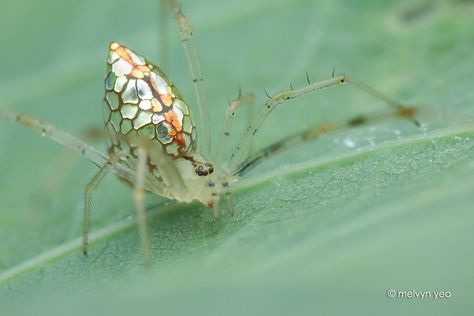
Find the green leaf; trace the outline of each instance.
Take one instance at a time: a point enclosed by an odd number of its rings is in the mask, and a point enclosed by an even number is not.
[[[234,191],[236,214],[213,221],[211,211],[195,203],[189,205],[167,202],[161,197],[147,196],[154,266],[150,272],[143,268],[134,218],[131,190],[109,175],[94,194],[90,254],[87,258],[80,253],[82,191],[97,167],[30,131],[3,121],[0,126],[1,187],[0,240],[0,314],[50,314],[80,313],[101,314],[105,307],[109,313],[274,314],[468,314],[473,312],[474,256],[473,250],[474,124],[446,124],[420,116],[421,128],[400,119],[333,133],[268,160],[239,182]],[[305,85],[307,70],[312,81],[330,78],[334,65],[337,73],[347,73],[406,103],[420,105],[468,120],[473,117],[473,6],[471,1],[313,1],[307,0],[221,1],[184,1],[183,8],[193,25],[209,96],[214,135],[217,140],[228,97],[236,96],[238,86],[257,95],[257,106],[266,100],[265,93]],[[110,40],[120,41],[158,63],[193,104],[193,90],[174,25],[170,24],[167,42],[158,35],[160,14],[157,1],[41,1],[0,3],[2,38],[0,92],[2,106],[35,115],[79,136],[88,127],[102,124],[101,103],[106,49]],[[332,89],[285,103],[272,114],[255,139],[255,147],[261,147],[318,122],[339,121],[379,109],[383,104],[352,87]],[[387,298],[387,290],[430,292],[431,298]],[[158,47],[167,50],[167,60],[159,60]],[[450,298],[433,298],[440,291],[451,294]],[[242,114],[237,128],[243,128],[246,115]]]

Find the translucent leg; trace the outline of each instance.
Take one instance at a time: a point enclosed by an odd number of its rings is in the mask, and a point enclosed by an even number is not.
[[[220,217],[221,216],[220,209],[220,200],[218,195],[216,194],[213,199],[213,205],[212,203],[213,213],[213,217],[216,219]]]
[[[231,134],[231,128],[233,120],[236,116],[236,110],[242,105],[249,105],[253,103],[254,99],[254,94],[249,94],[241,95],[240,90],[238,98],[230,102],[228,106],[226,111],[226,115],[224,120],[223,127],[218,145],[216,157],[216,161],[215,162],[217,166],[220,166],[224,159],[224,155],[226,151],[228,140]],[[252,108],[250,105],[246,108]]]
[[[226,199],[228,210],[228,211],[232,217],[233,216],[235,212],[234,209],[232,197],[232,195],[230,191],[225,191],[224,194]]]
[[[30,128],[38,132],[42,137],[46,137],[82,155],[97,166],[100,167],[108,162],[107,156],[88,144],[76,137],[63,130],[60,129],[51,124],[39,120],[31,116],[25,114],[21,114],[4,108],[0,108],[0,117],[28,128]],[[123,164],[118,163],[113,168],[114,173],[132,183],[135,178],[135,172]],[[158,183],[152,179],[153,183],[147,183],[147,188],[154,192],[158,192],[160,189],[160,183]]]
[[[39,120],[31,116],[14,112],[5,108],[0,108],[0,117],[10,121],[32,129],[38,132],[43,137],[47,137],[68,148],[85,156],[89,160],[97,166],[102,166],[107,160],[106,156],[96,149],[74,136],[48,123]]]
[[[88,251],[88,242],[89,220],[89,216],[91,205],[91,195],[93,191],[97,186],[106,174],[118,163],[120,159],[120,155],[112,155],[100,169],[94,177],[87,183],[84,194],[83,224],[83,237],[82,250],[84,255],[87,255]]]
[[[138,148],[138,159],[136,173],[136,180],[134,184],[134,197],[136,205],[138,227],[140,239],[140,243],[144,261],[145,267],[151,267],[150,249],[147,226],[145,209],[144,204],[144,195],[145,177],[146,171],[147,153],[144,148]]]
[[[362,90],[380,100],[383,101],[391,107],[398,110],[401,114],[406,112],[406,116],[410,116],[411,108],[403,105],[397,101],[381,93],[374,89],[343,74],[333,77],[329,79],[309,84],[302,88],[285,90],[277,93],[270,97],[262,106],[249,125],[240,141],[239,141],[231,159],[231,169],[237,169],[237,166],[243,162],[248,153],[252,139],[268,116],[279,104],[306,94],[318,91],[324,89],[338,86],[350,83],[359,89]]]
[[[161,147],[159,148],[156,147],[147,140],[143,140],[143,142],[150,158],[150,159],[157,167],[161,177],[163,180],[165,188],[164,190],[174,191],[175,196],[179,196],[186,197],[188,189],[181,176],[181,175],[174,162],[170,157],[162,151]],[[161,195],[166,196],[162,191]]]
[[[200,140],[198,149],[201,154],[208,157],[211,151],[211,132],[210,128],[211,124],[210,116],[207,103],[207,97],[205,92],[204,81],[199,60],[194,42],[192,30],[187,18],[183,13],[181,9],[181,6],[178,0],[166,0],[172,12],[179,27],[179,33],[182,45],[184,50],[191,75],[195,92],[197,104],[199,121],[196,125],[199,131]]]
[[[401,111],[397,110],[383,113],[373,113],[365,115],[356,116],[342,124],[332,124],[328,123],[322,124],[317,124],[303,131],[285,138],[262,149],[251,155],[239,165],[233,173],[237,176],[242,176],[259,164],[269,158],[281,152],[289,150],[294,147],[303,143],[315,140],[321,135],[339,130],[363,125],[373,123],[380,120],[395,117],[401,117],[409,120],[413,122],[417,122],[414,116],[416,112],[416,108],[410,108],[414,111]]]
[[[246,121],[245,122],[247,127],[249,125],[254,115],[255,110],[254,112],[255,107],[253,106],[248,106],[246,107],[247,111]],[[249,154],[253,153],[254,147],[254,138],[252,138],[250,142],[248,152]],[[252,100],[252,104],[253,102],[255,100]]]

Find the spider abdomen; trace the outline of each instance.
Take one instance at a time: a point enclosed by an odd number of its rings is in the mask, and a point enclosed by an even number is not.
[[[105,123],[109,141],[109,153],[116,153],[118,148],[128,147],[133,149],[137,145],[132,140],[137,138],[129,135],[144,137],[162,146],[164,152],[175,157],[179,157],[194,151],[196,139],[194,125],[187,105],[180,93],[173,84],[159,68],[126,47],[117,43],[113,42],[109,45],[109,51],[107,61],[107,75],[105,81],[106,92],[105,97]]]

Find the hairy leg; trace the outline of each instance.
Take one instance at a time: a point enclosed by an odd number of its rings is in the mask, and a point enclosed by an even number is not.
[[[413,111],[413,107],[406,106],[391,98],[364,84],[349,77],[348,75],[342,74],[329,79],[312,83],[308,81],[308,85],[302,88],[285,90],[277,93],[272,96],[265,102],[254,117],[251,123],[249,124],[232,155],[231,160],[231,169],[238,170],[237,166],[241,164],[248,155],[249,149],[253,138],[269,115],[278,105],[290,100],[304,95],[322,90],[327,88],[340,86],[346,84],[351,84],[361,90],[386,103],[390,107],[397,111],[401,116],[410,117]]]

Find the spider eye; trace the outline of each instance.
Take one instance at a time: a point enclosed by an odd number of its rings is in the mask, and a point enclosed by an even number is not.
[[[107,62],[107,74],[105,82],[105,120],[111,145],[119,146],[121,142],[118,136],[132,133],[149,139],[161,145],[166,153],[178,157],[193,152],[195,147],[196,133],[188,107],[180,93],[164,73],[157,67],[143,57],[121,44],[113,42],[109,47]],[[131,142],[130,146],[136,145]]]
[[[212,165],[209,163],[204,164],[206,165],[207,168],[208,166],[208,170],[209,174],[212,174],[214,170]]]
[[[201,170],[197,171],[197,174],[200,176],[207,176],[208,174],[208,172],[206,171]]]
[[[195,173],[199,176],[206,176],[213,173],[214,170],[212,165],[208,163],[202,164],[203,163],[199,163],[195,168]]]

